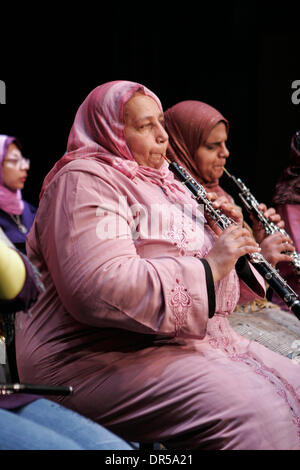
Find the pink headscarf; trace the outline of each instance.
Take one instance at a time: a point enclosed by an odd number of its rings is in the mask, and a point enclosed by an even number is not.
[[[124,109],[126,102],[138,91],[154,99],[162,111],[161,102],[155,94],[141,84],[128,81],[112,81],[99,86],[90,93],[78,109],[68,139],[67,152],[55,165],[44,180],[40,196],[42,196],[47,186],[55,175],[62,167],[75,159],[94,159],[109,164],[131,179],[137,176],[144,178],[150,178],[153,183],[161,186],[169,197],[175,196],[180,200],[180,193],[185,192],[174,179],[173,175],[169,170],[166,162],[158,169],[141,166],[135,160],[126,142],[124,135],[125,120]]]
[[[17,138],[5,135],[0,135],[0,209],[10,214],[21,215],[24,209],[24,204],[22,198],[21,190],[14,191],[9,188],[5,185],[3,181],[2,174],[3,162],[7,153],[10,144],[14,142],[18,145]]]
[[[204,185],[207,190],[223,193],[219,185],[219,180],[211,181],[206,181],[199,175],[199,171],[195,163],[194,156],[198,147],[204,144],[213,128],[221,121],[225,123],[228,134],[229,124],[222,114],[209,105],[199,101],[183,101],[168,109],[164,114],[165,118],[165,127],[169,137],[169,145],[167,153],[169,159],[183,165],[199,183]]]

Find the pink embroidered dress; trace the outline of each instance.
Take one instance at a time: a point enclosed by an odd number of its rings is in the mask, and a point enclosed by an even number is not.
[[[35,222],[28,238],[28,253],[31,260],[40,270],[45,289],[29,314],[19,313],[16,324],[17,361],[21,381],[73,385],[74,395],[60,399],[63,404],[98,422],[130,441],[161,441],[169,448],[186,449],[300,449],[300,382],[299,365],[235,333],[229,325],[228,318],[240,298],[248,300],[258,295],[264,296],[263,281],[253,268],[251,289],[238,279],[235,271],[213,286],[201,260],[214,244],[214,236],[205,224],[203,216],[185,188],[175,180],[166,166],[159,170],[137,166],[124,140],[124,105],[138,88],[159,102],[149,90],[136,83],[117,81],[100,86],[89,95],[78,110],[69,138],[67,155],[60,160],[45,180]],[[215,312],[210,309],[215,301]]]

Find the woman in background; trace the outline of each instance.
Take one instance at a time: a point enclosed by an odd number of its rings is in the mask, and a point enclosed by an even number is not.
[[[291,140],[290,154],[288,162],[276,185],[273,200],[273,204],[285,223],[285,229],[292,239],[294,243],[294,249],[298,254],[298,264],[299,266],[298,273],[292,264],[287,262],[281,262],[278,266],[279,271],[296,293],[300,296],[300,208],[300,131],[296,131]],[[274,291],[272,297],[272,301],[277,304],[283,309],[288,310],[284,303]]]
[[[233,199],[220,185],[219,181],[223,174],[229,153],[226,144],[228,136],[229,124],[222,114],[210,105],[199,101],[183,101],[171,107],[164,113],[166,130],[169,136],[169,145],[167,153],[170,159],[184,166],[197,181],[204,186],[209,193],[214,193],[214,197],[218,197],[233,203]],[[291,257],[283,251],[294,249],[290,239],[278,233],[268,236],[258,221],[252,218],[252,229],[255,240],[259,243],[265,259],[274,265],[281,261],[290,261]],[[282,226],[283,224],[279,216],[272,207],[268,209],[264,204],[260,204],[260,208],[266,217]]]
[[[27,177],[27,173],[30,166],[30,161],[24,158],[21,152],[21,147],[16,138],[6,135],[0,135],[0,226],[11,241],[22,253],[26,254],[26,245],[25,247],[26,236],[32,225],[36,211],[35,207],[26,201],[23,200],[21,191],[24,187]]]

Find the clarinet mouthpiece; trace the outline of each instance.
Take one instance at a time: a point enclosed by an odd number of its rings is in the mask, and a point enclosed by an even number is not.
[[[162,155],[165,160],[170,164],[172,162],[165,156],[167,155]]]
[[[224,172],[230,177],[231,177],[231,175],[225,167],[223,167]]]

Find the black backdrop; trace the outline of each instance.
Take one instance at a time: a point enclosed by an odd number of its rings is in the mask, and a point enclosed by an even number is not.
[[[23,145],[23,154],[32,160],[32,167],[22,196],[34,204],[38,204],[38,196],[43,178],[56,161],[64,153],[69,132],[77,108],[93,88],[106,81],[120,79],[136,81],[146,85],[159,96],[165,109],[179,101],[189,99],[205,101],[220,110],[230,122],[229,148],[231,153],[227,168],[245,181],[259,201],[270,202],[275,182],[288,157],[291,136],[300,126],[300,105],[292,103],[292,83],[300,78],[300,18],[298,4],[287,1],[275,5],[270,2],[240,1],[206,3],[183,1],[181,3],[161,0],[160,2],[108,2],[90,5],[86,2],[57,6],[45,3],[31,9],[27,4],[21,11],[19,5],[11,5],[13,11],[2,11],[1,54],[0,79],[6,84],[6,104],[0,106],[0,133],[18,136]]]

